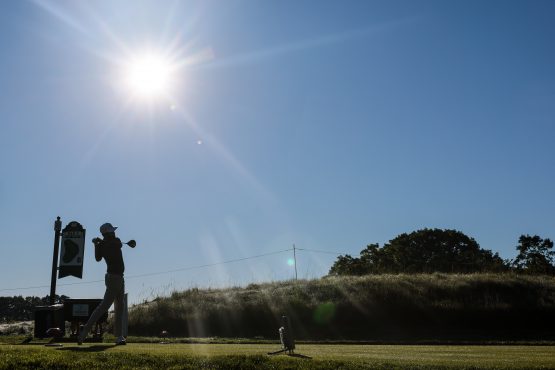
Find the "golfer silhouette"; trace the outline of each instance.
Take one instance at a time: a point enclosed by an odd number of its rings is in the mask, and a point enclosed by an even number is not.
[[[94,238],[93,241],[95,248],[95,258],[99,263],[103,257],[107,265],[107,271],[105,278],[106,291],[103,299],[99,305],[92,314],[86,324],[80,331],[78,337],[78,344],[81,345],[94,324],[107,312],[110,306],[114,303],[115,318],[114,323],[114,333],[116,337],[116,345],[125,345],[126,341],[122,334],[122,325],[124,302],[124,295],[125,287],[123,274],[125,270],[122,253],[122,243],[120,239],[116,237],[115,232],[116,228],[109,223],[105,223],[99,228],[103,238]],[[131,241],[126,244],[133,248],[135,247],[135,242]]]

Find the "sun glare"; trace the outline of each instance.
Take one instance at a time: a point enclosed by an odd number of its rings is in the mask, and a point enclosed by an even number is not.
[[[131,94],[137,97],[151,99],[158,98],[168,94],[170,91],[173,68],[170,61],[159,55],[151,54],[147,54],[135,58],[125,66],[125,82]]]

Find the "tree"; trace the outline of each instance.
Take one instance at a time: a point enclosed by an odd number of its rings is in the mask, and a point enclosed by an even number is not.
[[[12,297],[0,297],[0,323],[5,322],[17,321],[32,320],[34,316],[34,310],[36,306],[49,305],[49,296],[44,297],[42,298],[33,296],[31,297],[14,296]],[[63,303],[68,297],[64,295],[60,296],[56,294],[55,299],[56,303]]]
[[[365,269],[359,258],[354,258],[348,254],[344,256],[339,256],[337,260],[331,268],[329,274],[332,275],[362,275],[367,273]]]
[[[339,257],[330,270],[331,275],[352,275],[390,273],[414,273],[447,272],[465,273],[478,272],[496,272],[508,270],[508,266],[497,254],[480,248],[479,244],[472,238],[457,230],[423,229],[408,233],[400,234],[380,248],[378,244],[371,244],[361,251],[359,258],[354,258],[348,255]]]
[[[555,274],[554,258],[553,243],[550,239],[543,239],[536,235],[532,236],[528,235],[521,235],[519,239],[519,243],[516,247],[519,253],[513,262],[513,265],[517,271],[533,274]]]

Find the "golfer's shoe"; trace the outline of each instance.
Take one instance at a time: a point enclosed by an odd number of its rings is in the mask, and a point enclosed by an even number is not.
[[[126,339],[124,337],[120,336],[121,337],[118,337],[115,344],[118,345],[126,345]]]

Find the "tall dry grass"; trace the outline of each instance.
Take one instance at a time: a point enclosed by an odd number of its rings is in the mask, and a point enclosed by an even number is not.
[[[156,335],[163,329],[176,336],[204,337],[208,336],[276,338],[280,315],[289,315],[297,338],[308,339],[354,339],[377,340],[452,339],[555,339],[555,278],[551,277],[504,274],[429,274],[401,275],[375,275],[359,277],[330,277],[314,280],[277,282],[222,289],[191,289],[135,306],[129,312],[129,333],[136,335]]]

